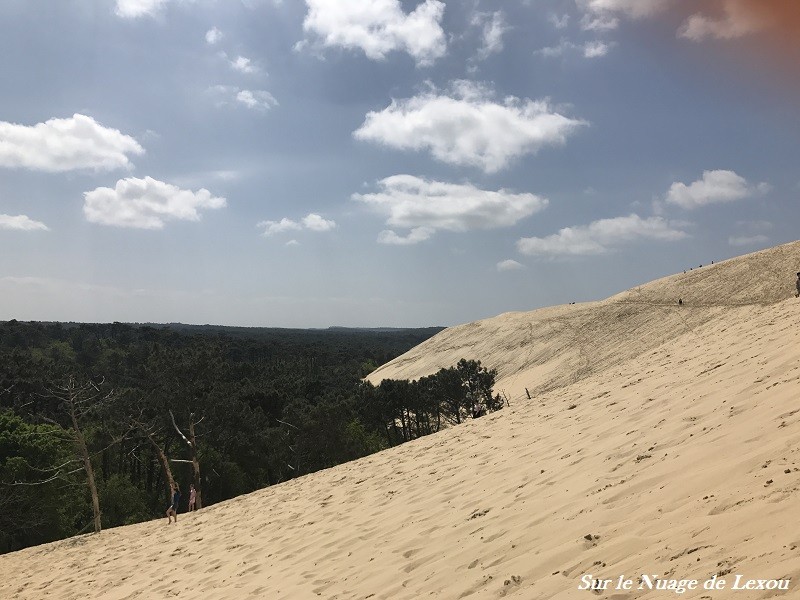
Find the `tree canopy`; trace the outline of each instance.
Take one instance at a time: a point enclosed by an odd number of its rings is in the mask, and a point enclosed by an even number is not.
[[[466,361],[414,382],[387,380],[377,387],[362,380],[370,371],[437,333],[441,328],[406,330],[302,330],[111,324],[8,323],[0,323],[0,553],[91,529],[93,497],[87,484],[87,460],[93,474],[103,527],[127,524],[162,515],[167,506],[169,483],[174,477],[188,499],[189,482],[196,484],[204,506],[393,446],[465,420],[476,403],[489,412],[503,406],[499,398],[491,396],[496,374],[476,361]],[[65,398],[51,392],[66,381],[103,383],[102,400],[81,407],[80,423],[73,422]],[[85,456],[76,452],[77,430],[87,446]]]

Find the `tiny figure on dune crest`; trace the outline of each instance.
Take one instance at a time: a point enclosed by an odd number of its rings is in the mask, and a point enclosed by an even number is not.
[[[795,296],[798,297],[800,297],[800,272],[797,273],[796,289],[797,291]]]
[[[178,507],[180,500],[180,491],[179,486],[176,481],[171,488],[172,492],[172,503],[165,513],[168,518],[168,524],[172,522],[172,518],[174,518],[174,522],[177,523],[177,519]]]
[[[196,510],[196,490],[194,484],[190,484],[189,499],[189,508],[188,506],[190,512]]]

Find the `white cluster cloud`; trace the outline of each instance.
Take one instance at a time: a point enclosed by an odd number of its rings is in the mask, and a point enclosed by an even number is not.
[[[397,244],[414,244],[428,239],[438,230],[461,232],[480,229],[491,229],[510,226],[524,218],[544,209],[549,202],[545,199],[530,193],[513,193],[504,189],[496,191],[482,190],[470,184],[457,184],[426,180],[412,175],[395,175],[377,182],[382,191],[366,194],[353,194],[352,198],[367,205],[388,216],[385,224],[397,228],[407,229],[411,231],[405,238],[391,230],[382,231],[379,237],[380,243]]]
[[[43,230],[46,231],[50,229],[43,223],[34,220],[25,215],[14,215],[0,214],[0,229],[12,230],[29,231]]]
[[[272,94],[265,90],[254,90],[242,89],[235,86],[218,85],[208,89],[208,93],[215,98],[218,106],[235,105],[240,105],[250,109],[266,111],[279,105],[278,102]]]
[[[263,221],[258,223],[256,227],[263,227],[264,229],[263,236],[269,236],[288,231],[299,230],[303,227],[297,222],[287,218],[284,218],[279,221]]]
[[[753,187],[741,176],[730,170],[703,171],[702,179],[695,181],[688,185],[681,182],[674,182],[667,193],[665,201],[670,204],[674,204],[686,209],[692,209],[711,204],[730,202],[743,199],[750,196],[766,193],[769,189],[769,185],[763,182]]]
[[[608,52],[609,48],[609,44],[601,41],[591,41],[593,42],[588,42],[583,45],[583,55],[587,58],[593,58],[605,56]]]
[[[266,110],[278,104],[274,97],[269,92],[262,90],[239,90],[236,94],[236,101],[239,103],[244,105],[248,108],[258,108]]]
[[[378,243],[389,245],[412,245],[417,244],[431,238],[435,233],[435,229],[428,227],[417,227],[411,229],[407,235],[403,236],[399,235],[393,230],[384,230],[380,232],[377,239]]]
[[[489,173],[503,169],[514,159],[525,154],[534,153],[544,145],[564,144],[568,135],[586,123],[582,120],[572,119],[555,112],[546,100],[535,101],[507,96],[500,104],[493,100],[493,92],[488,88],[470,81],[457,81],[452,84],[449,94],[441,93],[435,88],[412,98],[392,101],[388,107],[379,112],[372,111],[367,114],[364,123],[353,134],[356,139],[381,143],[393,148],[415,150],[429,150],[436,159],[451,164],[478,167]]]
[[[437,0],[424,0],[409,14],[404,13],[400,0],[305,0],[309,10],[302,26],[307,33],[315,35],[323,46],[360,49],[372,60],[383,60],[390,51],[404,50],[414,58],[418,65],[429,65],[446,53],[445,35],[440,24],[445,8],[444,2]]]
[[[298,222],[287,218],[283,218],[279,221],[272,221],[266,220],[258,223],[257,227],[265,229],[261,234],[267,237],[288,231],[296,231],[304,229],[316,232],[326,232],[336,228],[336,223],[332,220],[327,220],[318,214],[314,213],[309,213]]]
[[[114,189],[103,187],[84,193],[84,202],[83,211],[88,221],[105,225],[149,229],[162,229],[166,221],[178,220],[197,221],[201,219],[198,209],[217,209],[225,207],[227,203],[225,198],[212,196],[208,190],[202,189],[196,192],[181,189],[176,186],[156,180],[150,177],[143,178],[129,178],[118,180]]]
[[[508,259],[503,261],[498,262],[496,266],[498,271],[504,272],[505,271],[519,270],[524,268],[524,265],[512,259]]]
[[[118,130],[104,127],[88,116],[76,114],[69,118],[63,119],[56,118],[31,126],[0,122],[0,167],[19,168],[50,172],[63,172],[82,169],[105,170],[130,167],[129,155],[141,155],[145,151],[134,138],[123,134]]]
[[[336,223],[332,220],[326,220],[317,214],[311,213],[302,219],[302,223],[305,228],[317,232],[324,232],[332,230],[336,227]]]
[[[158,12],[162,6],[166,4],[168,0],[116,0],[116,7],[115,11],[117,15],[123,18],[136,18],[144,16],[152,16]]]
[[[206,42],[210,45],[214,45],[220,41],[223,37],[223,33],[217,27],[213,27],[206,32],[205,37]]]
[[[231,68],[241,73],[248,74],[252,74],[258,72],[258,67],[248,58],[244,57],[240,55],[234,59],[229,61]]]
[[[664,241],[672,241],[684,239],[688,235],[661,217],[642,218],[635,214],[629,216],[597,220],[585,226],[568,227],[561,229],[558,233],[545,237],[536,237],[522,238],[517,241],[517,249],[522,254],[536,256],[568,256],[601,254],[607,252],[616,246],[642,239],[650,239]]]

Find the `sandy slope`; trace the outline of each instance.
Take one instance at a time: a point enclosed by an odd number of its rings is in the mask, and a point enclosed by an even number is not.
[[[513,397],[526,397],[525,387],[532,393],[560,387],[639,355],[716,318],[729,318],[732,308],[751,305],[769,305],[794,296],[795,274],[800,266],[800,241],[788,244],[663,278],[616,295],[604,301],[551,307],[528,312],[516,312],[447,329],[373,372],[367,379],[376,384],[385,378],[414,379],[454,365],[462,358],[481,360],[486,366],[499,369],[498,388]]]
[[[513,396],[511,408],[373,456],[183,516],[176,527],[153,521],[0,556],[0,598],[348,598],[589,598],[595,594],[577,589],[583,574],[615,579],[621,574],[703,579],[719,572],[730,583],[735,573],[751,578],[791,578],[789,597],[800,597],[800,301],[790,296],[794,272],[800,269],[800,242],[664,279],[602,302],[510,315],[445,331],[427,343],[421,359],[398,361],[414,377],[470,347],[488,364],[502,363],[503,385]],[[775,591],[717,591],[608,591],[604,598],[765,598]],[[732,273],[739,277],[759,268],[751,282],[729,282]],[[523,400],[525,387],[536,391],[533,401]],[[682,308],[674,303],[675,293],[688,301]]]

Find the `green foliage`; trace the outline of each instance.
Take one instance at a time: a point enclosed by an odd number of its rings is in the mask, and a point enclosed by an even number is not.
[[[76,458],[63,408],[47,390],[69,375],[84,380],[104,378],[104,387],[115,391],[110,401],[85,412],[83,427],[100,494],[103,526],[114,526],[162,516],[167,498],[166,481],[148,432],[170,460],[173,475],[180,484],[186,502],[192,474],[190,460],[190,452],[171,424],[169,410],[184,429],[190,420],[196,421],[204,506],[373,452],[401,439],[387,440],[382,419],[366,401],[361,378],[378,365],[388,361],[438,332],[440,328],[413,330],[302,330],[181,326],[158,327],[111,324],[28,323],[13,321],[0,323],[0,413],[6,408],[5,419],[0,425],[0,482],[44,480],[52,467]],[[84,475],[79,471],[70,476],[34,487],[0,485],[0,552],[78,533],[90,522],[92,513]],[[24,431],[9,442],[11,429]],[[46,420],[60,423],[62,427],[41,424]],[[133,418],[142,426],[131,428]],[[29,506],[38,517],[31,520]]]
[[[438,431],[443,425],[460,423],[473,413],[473,407],[478,407],[481,414],[502,409],[503,403],[499,396],[493,397],[492,392],[497,373],[495,369],[489,370],[482,366],[480,361],[461,359],[455,367],[445,368],[434,374],[412,382],[404,380],[384,380],[372,394],[372,409],[368,414],[367,423],[381,422],[390,445],[399,443]]]
[[[85,490],[81,487],[78,479],[68,474],[74,466],[70,461],[73,455],[69,433],[56,426],[30,424],[9,411],[0,411],[0,553],[77,534],[85,504]]]
[[[184,326],[164,327],[135,326],[116,323],[102,325],[21,323],[15,321],[0,323],[0,552],[76,534],[91,524],[92,514],[85,478],[76,462],[70,421],[47,389],[68,376],[97,381],[115,392],[107,402],[86,408],[81,425],[97,480],[104,528],[162,516],[168,501],[166,480],[154,443],[170,460],[171,470],[182,491],[182,511],[187,505],[189,484],[193,479],[191,452],[172,426],[169,410],[185,433],[190,421],[195,425],[204,506],[349,460],[429,434],[469,417],[476,402],[486,412],[502,408],[502,402],[491,394],[497,372],[467,359],[415,382],[385,380],[378,388],[362,381],[364,375],[433,335],[440,330],[283,330]],[[58,478],[42,484],[59,465],[66,465]],[[16,482],[36,485],[1,485]]]
[[[100,486],[99,492],[102,511],[102,523],[104,528],[137,523],[152,517],[151,513],[146,508],[146,501],[144,492],[133,483],[126,474],[116,473],[106,479]]]

